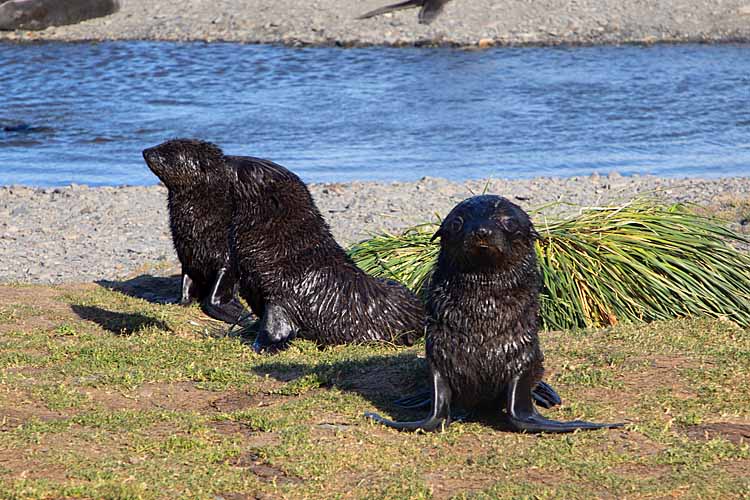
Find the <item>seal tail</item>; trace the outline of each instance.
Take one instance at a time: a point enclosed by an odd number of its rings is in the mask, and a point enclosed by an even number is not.
[[[391,12],[413,8],[422,6],[423,0],[408,0],[394,4],[385,6],[368,12],[356,18],[359,20],[366,19]],[[421,23],[422,13],[426,7],[422,7],[422,11],[420,11],[420,21]]]

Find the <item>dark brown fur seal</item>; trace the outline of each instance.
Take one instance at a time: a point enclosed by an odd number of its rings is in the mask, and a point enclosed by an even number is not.
[[[231,323],[236,323],[244,310],[235,297],[236,281],[230,261],[228,235],[232,212],[232,199],[221,150],[207,143],[186,139],[170,140],[155,147],[143,151],[144,158],[148,166],[167,187],[170,224],[175,249],[182,266],[182,286],[181,303],[186,304],[196,299],[200,301],[203,309],[209,316]]]
[[[226,162],[235,177],[235,208],[231,232],[233,257],[240,280],[240,293],[260,318],[259,331],[254,347],[258,352],[283,347],[288,340],[298,336],[325,345],[372,341],[384,341],[410,345],[423,334],[425,313],[423,304],[412,292],[396,282],[373,278],[359,269],[334,239],[305,185],[294,173],[270,161],[249,157],[226,156]]]
[[[484,195],[470,198],[457,205],[444,220],[435,236],[441,238],[441,250],[428,290],[428,313],[426,350],[432,381],[431,413],[426,419],[416,422],[392,422],[374,414],[367,414],[370,418],[396,429],[433,431],[450,423],[450,405],[455,402],[468,409],[495,410],[505,409],[510,426],[514,430],[528,432],[569,432],[579,429],[618,427],[623,424],[598,424],[581,421],[559,422],[542,417],[532,404],[532,391],[541,380],[544,373],[542,352],[539,344],[538,325],[540,279],[534,244],[537,235],[528,216],[520,207],[499,196]]]
[[[444,7],[450,0],[407,0],[402,2],[382,7],[366,13],[356,19],[365,19],[391,12],[401,10],[420,7],[420,11],[418,15],[418,20],[420,24],[429,24],[437,18],[442,11]]]

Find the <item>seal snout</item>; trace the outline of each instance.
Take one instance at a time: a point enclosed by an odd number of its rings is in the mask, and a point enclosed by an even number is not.
[[[489,221],[481,220],[473,224],[468,227],[464,238],[465,244],[468,248],[478,249],[483,251],[492,249],[493,250],[502,251],[505,241],[502,231],[492,225]]]
[[[150,147],[152,148],[147,148],[142,151],[142,154],[145,161],[150,165],[156,162],[158,155],[157,151],[157,147]]]

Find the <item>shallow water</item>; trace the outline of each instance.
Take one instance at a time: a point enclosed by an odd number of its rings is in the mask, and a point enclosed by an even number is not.
[[[477,52],[444,49],[338,48],[295,49],[275,46],[191,43],[115,42],[88,44],[0,44],[0,183],[50,186],[74,183],[94,185],[151,184],[158,182],[143,162],[139,151],[171,137],[196,137],[218,142],[227,153],[268,157],[298,172],[305,181],[412,180],[427,175],[456,179],[494,177],[570,176],[612,171],[698,177],[750,175],[750,46],[704,45],[499,49]]]

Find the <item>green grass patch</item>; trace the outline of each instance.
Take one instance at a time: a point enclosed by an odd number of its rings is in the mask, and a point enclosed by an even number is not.
[[[307,341],[295,341],[288,350],[273,356],[260,356],[238,338],[218,338],[204,333],[215,326],[195,308],[153,304],[104,289],[62,289],[35,304],[27,326],[20,323],[0,334],[0,498],[212,499],[217,498],[370,498],[417,499],[446,498],[586,498],[607,496],[637,498],[672,497],[741,498],[749,493],[750,446],[742,436],[750,426],[750,335],[731,322],[714,319],[686,319],[614,326],[606,329],[543,332],[549,380],[563,396],[564,406],[544,412],[553,418],[628,422],[626,429],[557,436],[532,436],[504,432],[488,421],[462,421],[435,435],[401,433],[367,422],[362,413],[373,410],[395,418],[419,418],[423,412],[399,410],[390,403],[397,397],[418,391],[425,383],[424,343],[406,349],[383,345],[355,345],[319,349]],[[43,300],[69,306],[67,314]]]

